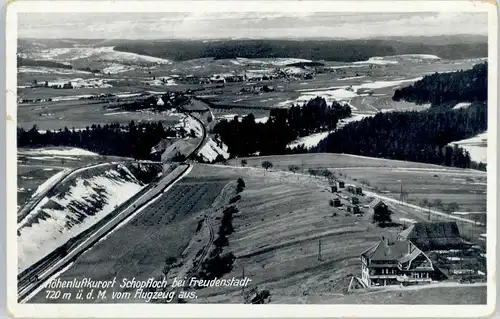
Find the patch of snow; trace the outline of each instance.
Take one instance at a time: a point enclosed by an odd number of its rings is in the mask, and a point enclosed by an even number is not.
[[[102,73],[107,74],[115,74],[122,73],[134,70],[136,68],[129,66],[125,65],[116,63],[111,63],[106,65],[106,67],[102,69]]]
[[[337,69],[350,68],[354,68],[362,66],[368,66],[366,65],[342,65],[338,66],[331,66],[326,68],[331,69]]]
[[[339,79],[337,80],[341,81],[348,80],[357,79],[364,78],[367,76],[362,75],[364,76],[359,76],[347,77]]]
[[[466,139],[449,143],[450,146],[457,145],[463,148],[469,152],[472,161],[478,162],[487,163],[487,132],[483,132],[471,138]]]
[[[113,96],[120,98],[124,98],[140,96],[143,93],[123,93],[121,94],[116,94]]]
[[[243,58],[236,58],[236,60],[230,60],[230,62],[236,65],[249,64],[258,64],[263,65],[265,64],[279,66],[285,66],[289,64],[304,62],[311,62],[313,61],[304,59],[296,58],[279,58],[264,60],[253,59]]]
[[[125,167],[124,175],[119,173],[115,170],[109,170],[104,174],[85,179],[77,177],[72,185],[62,198],[55,196],[47,200],[48,207],[39,206],[27,223],[20,224],[18,230],[18,269],[22,271],[64,243],[75,235],[89,228],[119,205],[130,198],[144,187],[133,176]],[[91,214],[86,213],[90,210],[95,211]]]
[[[284,72],[289,75],[299,75],[301,74],[308,73],[307,71],[301,68],[297,67],[287,67],[283,69]]]
[[[39,155],[37,154],[46,155],[56,155],[77,156],[99,156],[99,154],[82,149],[78,148],[66,148],[50,149],[40,148],[38,149],[22,150],[22,154],[33,155]]]
[[[457,109],[463,109],[467,108],[472,104],[469,102],[461,102],[463,103],[459,103],[455,105],[452,109],[456,110]]]
[[[71,83],[72,87],[76,89],[81,88],[109,88],[114,87],[106,82],[109,80],[98,78],[89,78],[85,79],[81,78],[73,78],[71,79],[59,79],[55,81],[47,81],[48,86],[59,86],[61,87],[66,84]],[[90,97],[94,95],[86,95]]]
[[[276,104],[276,107],[283,107],[291,105],[295,103],[295,101],[293,100],[285,100],[287,101],[283,101]]]
[[[405,222],[413,223],[417,223],[417,221],[413,219],[405,218],[399,218],[400,221]]]
[[[131,112],[125,111],[121,112],[117,112],[107,113],[102,114],[107,116],[111,115],[119,115],[124,114],[128,114]]]
[[[38,187],[32,195],[31,197],[34,197],[39,195],[43,193],[51,187],[55,185],[63,176],[67,174],[69,170],[62,170],[52,176],[39,186]]]
[[[333,87],[322,89],[310,89],[295,90],[303,94],[295,101],[299,103],[304,103],[316,97],[323,97],[327,103],[330,104],[335,101],[338,102],[347,102],[356,97],[361,95],[357,93],[360,90],[368,89],[369,90],[378,89],[396,86],[403,83],[410,82],[414,82],[423,78],[420,77],[416,78],[399,80],[379,81],[364,83],[359,85],[347,86]]]
[[[123,62],[151,63],[162,64],[171,64],[170,60],[144,55],[126,52],[115,51],[113,46],[107,46],[105,47],[79,47],[57,48],[46,49],[30,52],[25,56],[28,58],[44,60],[69,61],[81,59],[94,60],[100,61]]]
[[[58,68],[36,67],[37,66],[30,67],[22,66],[17,69],[18,73],[29,73],[50,74],[68,75],[79,74],[92,74],[91,72],[79,70],[71,69]]]
[[[400,62],[393,60],[385,60],[385,58],[383,57],[372,57],[365,61],[357,61],[352,63],[355,64],[371,64],[384,65],[393,64],[397,64]]]
[[[451,261],[459,261],[463,260],[463,258],[452,256],[447,256],[446,258]]]
[[[414,59],[418,59],[433,60],[440,60],[441,58],[435,55],[427,54],[404,54],[400,55],[397,55],[393,57],[398,57]]]
[[[459,215],[463,215],[478,214],[486,214],[486,212],[453,212],[450,214]]]
[[[265,123],[267,122],[269,118],[267,117],[261,117],[259,118],[255,118],[255,122],[258,123]]]
[[[228,159],[229,155],[228,150],[226,145],[222,143],[220,147],[211,137],[201,149],[198,154],[202,156],[205,160],[210,162],[215,160],[218,155],[221,155],[224,159]]]
[[[287,147],[291,148],[292,149],[302,145],[307,149],[314,147],[318,145],[320,141],[327,137],[330,133],[329,130],[328,132],[324,132],[312,134],[304,137],[302,137],[288,144]]]
[[[177,128],[183,128],[186,132],[190,133],[192,129],[195,133],[196,137],[202,137],[203,135],[203,128],[202,128],[200,123],[192,117],[184,115],[185,116],[182,116],[179,123],[174,126]]]

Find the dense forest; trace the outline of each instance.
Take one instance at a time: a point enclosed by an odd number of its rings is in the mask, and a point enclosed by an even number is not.
[[[364,60],[374,56],[383,56],[403,54],[432,54],[447,59],[477,58],[487,56],[487,41],[478,40],[477,42],[438,44],[427,44],[390,40],[371,40],[308,40],[304,41],[284,40],[244,40],[208,41],[117,41],[115,50],[146,55],[179,61],[202,58],[213,58],[220,59],[241,57],[250,58],[284,58],[289,57],[313,60],[340,61],[349,62]]]
[[[231,156],[247,156],[258,152],[262,155],[279,154],[284,154],[286,151],[287,144],[300,137],[319,132],[335,129],[339,119],[351,116],[351,110],[349,106],[334,102],[330,107],[323,98],[318,98],[312,99],[302,106],[297,105],[287,109],[273,109],[270,113],[270,117],[266,123],[255,123],[255,117],[251,114],[242,118],[241,120],[237,117],[231,121],[224,120],[218,123],[214,129],[214,133],[219,135],[224,143],[228,146],[228,150]]]
[[[27,131],[21,128],[17,128],[17,139],[18,147],[66,146],[83,148],[103,155],[109,155],[129,157],[140,159],[150,159],[151,148],[157,145],[163,137],[176,137],[176,131],[169,128],[164,128],[161,122],[136,123],[132,121],[127,125],[114,124],[98,125],[93,125],[83,130],[78,131],[65,128],[58,131],[48,131],[43,134],[39,133],[36,126]]]
[[[58,68],[71,69],[74,68],[70,65],[53,61],[43,60],[36,60],[17,57],[17,67],[26,66],[39,67]]]
[[[402,100],[418,103],[430,103],[433,105],[440,105],[448,103],[453,106],[453,102],[462,102],[483,101],[487,101],[487,62],[475,65],[472,69],[446,73],[437,73],[429,75],[409,86],[396,90],[393,96],[393,100],[397,101]]]
[[[366,118],[361,121],[352,123],[331,134],[318,145],[313,151],[357,154],[367,156],[413,161],[466,168],[486,169],[486,165],[472,162],[468,153],[463,148],[447,146],[451,142],[472,137],[487,130],[487,62],[475,65],[472,69],[454,72],[429,75],[412,85],[395,91],[394,100],[402,99],[413,102],[422,103],[432,103],[433,107],[425,111],[379,113],[371,118]],[[450,109],[457,102],[473,102],[467,109]]]
[[[474,103],[466,109],[450,110],[443,108],[434,108],[424,111],[379,113],[371,118],[366,118],[358,122],[354,122],[331,134],[312,151],[321,152],[346,153],[374,157],[378,157],[427,163],[465,168],[472,168],[485,169],[485,165],[479,165],[471,162],[470,156],[463,148],[446,146],[450,142],[470,137],[485,131],[487,127],[487,103]]]

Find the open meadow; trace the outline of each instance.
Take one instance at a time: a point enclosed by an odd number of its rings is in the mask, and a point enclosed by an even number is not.
[[[210,208],[214,200],[218,197],[225,185],[231,181],[231,177],[221,176],[205,176],[202,170],[195,168],[190,174],[173,186],[156,201],[147,206],[126,224],[120,226],[117,230],[106,236],[105,240],[100,241],[59,276],[60,280],[76,278],[91,277],[95,280],[109,280],[116,276],[118,280],[134,277],[138,280],[161,276],[167,258],[173,258],[180,261],[186,248],[197,231],[197,225]],[[31,302],[40,302],[46,299],[43,289]],[[77,302],[77,300],[62,300],[59,302]],[[115,291],[128,291],[117,287]]]

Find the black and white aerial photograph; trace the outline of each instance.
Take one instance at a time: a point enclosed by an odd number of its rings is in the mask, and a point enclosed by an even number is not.
[[[486,305],[489,274],[487,264],[487,225],[488,117],[488,12],[327,12],[323,11],[245,12],[77,12],[17,12],[17,132],[17,204],[17,303],[24,304],[175,304]]]

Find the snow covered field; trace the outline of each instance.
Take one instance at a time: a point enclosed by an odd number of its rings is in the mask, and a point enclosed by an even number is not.
[[[112,210],[142,189],[144,185],[135,178],[127,168],[122,165],[115,165],[89,177],[79,176],[67,182],[66,189],[49,198],[45,197],[42,201],[18,226],[18,271],[23,270],[52,251],[75,235],[89,228]]]
[[[363,83],[358,85],[333,87],[322,89],[301,89],[296,91],[302,94],[295,102],[301,104],[319,96],[324,98],[328,104],[335,102],[349,102],[353,97],[362,96],[363,93],[357,93],[361,90],[373,90],[397,86],[401,84],[415,82],[421,79],[421,77],[417,78],[394,80],[383,80]]]
[[[399,55],[379,57],[372,57],[365,61],[361,61],[353,62],[353,64],[371,64],[382,65],[397,64],[401,62],[416,62],[433,61],[440,60],[440,57],[435,55],[425,54],[402,54],[404,55]]]
[[[311,62],[311,60],[302,59],[296,58],[285,58],[267,59],[263,59],[261,60],[257,59],[239,58],[235,58],[237,59],[230,60],[230,62],[236,65],[241,65],[254,64],[265,65],[265,64],[277,66],[285,66],[289,64],[292,64],[302,62]]]
[[[287,145],[289,148],[293,148],[297,147],[301,145],[308,149],[314,147],[318,145],[320,141],[327,137],[330,132],[320,132],[322,133],[317,133],[307,136],[298,139]]]
[[[318,145],[320,141],[327,137],[331,132],[320,132],[322,133],[317,133],[302,137],[294,141],[286,146],[292,149],[302,145],[308,149],[314,147]],[[337,125],[337,129],[341,129],[344,126],[350,123],[362,120],[363,118],[374,116],[371,114],[353,114],[351,117],[340,120]]]
[[[450,145],[457,145],[467,150],[470,155],[472,160],[478,162],[487,163],[487,132],[484,132],[474,137],[467,139],[450,143]]]
[[[71,61],[81,59],[86,59],[91,60],[95,59],[103,61],[120,62],[129,62],[167,64],[171,64],[170,60],[132,53],[115,51],[113,46],[107,46],[105,47],[77,47],[59,48],[45,49],[34,51],[21,53],[19,57],[40,60],[65,61]]]
[[[37,149],[23,149],[17,152],[20,155],[33,155],[31,156],[39,155],[72,156],[99,156],[99,154],[88,151],[83,149],[77,148],[57,148],[52,149],[48,148],[41,148]]]

